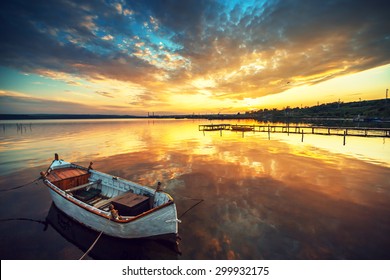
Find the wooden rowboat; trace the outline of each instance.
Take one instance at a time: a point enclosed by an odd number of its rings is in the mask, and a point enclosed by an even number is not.
[[[128,239],[132,238],[151,237],[168,234],[178,234],[178,221],[176,206],[172,197],[158,188],[156,190],[121,178],[100,172],[92,169],[92,164],[87,168],[59,159],[56,153],[55,159],[45,173],[41,172],[45,185],[49,188],[50,194],[55,205],[66,214],[77,221],[92,229],[110,236]]]

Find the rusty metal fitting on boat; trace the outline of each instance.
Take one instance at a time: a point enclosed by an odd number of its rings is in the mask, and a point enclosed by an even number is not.
[[[157,185],[156,192],[158,192],[162,191],[161,182],[158,182]]]

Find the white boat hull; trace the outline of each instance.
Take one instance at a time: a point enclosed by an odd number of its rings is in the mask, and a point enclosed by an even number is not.
[[[148,215],[127,223],[119,223],[113,220],[103,217],[79,207],[70,201],[64,198],[54,191],[50,189],[50,193],[53,201],[58,208],[66,214],[86,226],[99,232],[103,231],[104,234],[121,238],[138,238],[154,236],[173,233],[177,234],[178,230],[176,216],[176,209],[175,204],[171,204]]]
[[[97,208],[78,199],[72,195],[53,184],[45,178],[44,182],[48,187],[53,201],[57,208],[78,222],[92,229],[110,236],[121,238],[139,238],[156,236],[168,234],[178,234],[178,227],[177,210],[172,198],[167,194],[155,193],[155,204],[151,209],[136,216],[123,216],[119,219],[114,219],[109,211]],[[110,183],[102,189],[106,192],[109,189],[121,193],[127,192],[124,188],[138,187],[134,191],[152,191],[146,187],[138,185],[120,178],[113,177],[107,174],[96,171],[91,171],[91,178],[99,177]],[[51,165],[55,169],[60,169],[56,163]],[[71,166],[67,162],[67,166]],[[159,201],[161,203],[156,205]]]

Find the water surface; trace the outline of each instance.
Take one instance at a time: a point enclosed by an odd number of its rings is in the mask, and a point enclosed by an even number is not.
[[[182,222],[178,230],[182,238],[179,255],[163,241],[148,241],[126,242],[111,246],[118,242],[109,239],[102,242],[91,257],[106,259],[119,258],[169,259],[173,258],[184,259],[388,259],[390,255],[390,144],[385,141],[390,139],[347,137],[346,146],[342,145],[342,136],[305,135],[303,143],[300,135],[272,134],[269,141],[267,134],[248,132],[243,135],[239,132],[198,132],[198,125],[212,123],[204,120],[142,120],[23,121],[0,123],[0,188],[5,189],[31,181],[48,166],[56,152],[65,160],[85,165],[93,160],[95,169],[154,187],[158,181],[163,182],[164,187],[175,199]],[[9,192],[1,192],[0,252],[2,259],[78,259],[94,240],[94,232],[85,232],[85,238],[74,240],[80,233],[79,227],[55,212],[47,189],[40,183]],[[190,211],[185,212],[200,200],[204,200]],[[241,120],[242,125],[254,122]]]

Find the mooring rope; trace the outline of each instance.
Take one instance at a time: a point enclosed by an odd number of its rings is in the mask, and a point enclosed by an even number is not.
[[[188,212],[204,201],[204,199],[197,199],[189,198],[192,200],[198,200],[198,202],[197,202],[188,209],[177,218],[180,219]]]
[[[41,179],[43,178],[41,177],[39,177],[34,180],[25,184],[15,187],[3,190],[0,190],[0,192],[4,192],[13,190],[25,187],[33,183],[35,183]]]
[[[43,225],[47,226],[47,222],[45,221],[39,220],[28,218],[7,218],[3,219],[0,219],[0,222],[17,221],[29,221],[43,224]]]
[[[82,260],[87,254],[88,256],[88,254],[93,248],[97,242],[100,238],[103,233],[103,231],[101,231],[99,235],[92,245],[90,247],[79,260]]]
[[[102,235],[108,224],[110,220],[110,217],[109,220],[108,218],[105,226],[96,239],[89,248],[83,255],[79,260],[85,259],[83,258],[89,254],[89,253],[94,247]]]

